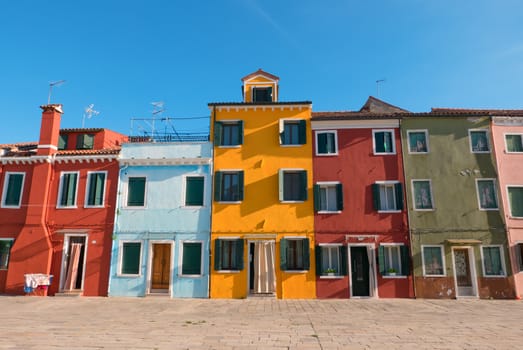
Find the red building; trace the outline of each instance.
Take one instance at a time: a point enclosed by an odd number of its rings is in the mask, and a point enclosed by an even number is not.
[[[371,97],[359,112],[315,112],[312,116],[314,147],[313,165],[315,201],[315,228],[317,283],[317,298],[327,298],[377,297],[382,298],[413,297],[410,251],[407,211],[404,202],[404,179],[398,115],[406,111]]]
[[[39,142],[8,145],[0,145],[0,182],[2,197],[0,209],[0,293],[24,294],[25,274],[36,274],[53,275],[53,280],[49,286],[34,291],[40,295],[62,293],[70,293],[88,296],[103,296],[107,294],[116,194],[119,169],[117,159],[120,149],[120,144],[126,140],[126,136],[104,129],[60,129],[61,105],[52,104],[42,106],[42,118]]]

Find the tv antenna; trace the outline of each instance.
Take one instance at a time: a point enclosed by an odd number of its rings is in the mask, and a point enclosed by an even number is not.
[[[95,104],[90,104],[89,106],[84,109],[84,112],[82,122],[82,128],[84,128],[85,121],[86,115],[89,120],[92,116],[95,116],[101,113],[93,109],[94,105]]]
[[[52,91],[52,88],[55,86],[59,86],[66,82],[66,80],[58,80],[60,81],[50,82],[49,85],[48,102],[49,105],[50,103]]]
[[[387,79],[378,79],[380,80],[376,80],[376,97],[379,97],[379,84],[387,81],[385,80]]]
[[[163,101],[159,101],[157,102],[152,102],[150,103],[154,106],[153,107],[152,115],[155,116],[155,115],[163,113],[165,111],[164,107],[164,103]]]

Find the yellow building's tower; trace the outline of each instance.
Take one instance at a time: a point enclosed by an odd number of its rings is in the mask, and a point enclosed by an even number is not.
[[[211,117],[211,139],[214,143],[214,195],[212,206],[210,294],[212,298],[244,298],[250,295],[263,294],[274,295],[279,298],[315,298],[315,259],[313,254],[314,240],[313,228],[314,222],[312,192],[312,143],[310,130],[311,102],[278,102],[279,93],[278,84],[280,78],[259,70],[243,78],[243,103],[210,103]]]

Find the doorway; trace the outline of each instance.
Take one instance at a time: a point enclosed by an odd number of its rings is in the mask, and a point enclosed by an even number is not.
[[[150,277],[151,275],[149,292],[151,293],[169,294],[171,276],[171,243],[152,243],[151,248],[151,254],[150,263],[151,268]]]
[[[65,235],[60,283],[60,290],[63,292],[81,292],[83,289],[85,272],[86,250],[86,236],[70,235]]]
[[[477,296],[476,281],[475,271],[473,263],[474,259],[473,260],[474,255],[472,249],[469,247],[462,247],[458,248],[453,248],[453,252],[454,272],[456,288],[456,297],[473,297]]]
[[[274,295],[276,288],[275,267],[274,263],[275,259],[275,241],[251,241],[249,244],[249,294],[258,295]]]

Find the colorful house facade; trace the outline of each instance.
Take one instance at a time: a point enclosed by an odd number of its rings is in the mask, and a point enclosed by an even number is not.
[[[512,270],[507,249],[507,236],[502,213],[501,196],[493,148],[489,113],[442,109],[434,109],[429,113],[418,113],[402,117],[403,156],[405,167],[405,176],[413,258],[415,295],[421,298],[514,298],[514,288],[511,276]]]
[[[207,141],[199,142],[131,142],[123,145],[120,160],[120,180],[117,211],[113,241],[109,292],[109,296],[139,296],[162,295],[177,298],[208,298],[209,282],[209,255],[211,192],[211,161],[212,145]]]
[[[279,77],[259,70],[243,78],[243,102],[231,103],[209,103],[211,114],[211,139],[213,143],[214,189],[212,204],[210,298],[242,298],[261,295],[282,298],[311,298],[315,297],[314,219],[312,193],[312,142],[310,134],[311,102],[279,102]]]
[[[0,160],[2,165],[2,178],[0,182],[3,186],[1,211],[2,229],[0,236],[3,266],[2,291],[9,294],[24,294],[25,275],[41,274],[53,277],[51,284],[43,290],[42,294],[54,295],[60,293],[89,296],[106,296],[107,292],[111,239],[113,228],[118,170],[117,158],[121,143],[126,140],[126,136],[104,129],[60,129],[61,105],[46,105],[41,107],[43,111],[39,143],[5,148]]]
[[[312,112],[312,122],[314,154],[313,158],[314,186],[317,293],[317,298],[398,297],[413,297],[407,212],[404,203],[404,184],[400,120],[396,115],[405,111],[370,96],[359,112]]]

